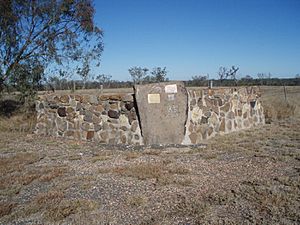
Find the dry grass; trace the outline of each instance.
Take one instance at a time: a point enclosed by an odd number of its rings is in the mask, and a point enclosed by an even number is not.
[[[187,178],[176,177],[179,175],[186,175],[191,172],[182,165],[166,165],[171,162],[160,161],[160,162],[150,163],[148,162],[136,164],[132,164],[128,166],[122,167],[117,167],[110,170],[102,170],[101,173],[109,173],[111,172],[118,175],[136,178],[140,180],[153,180],[157,183],[161,185],[177,184],[185,186],[186,185],[191,185],[192,181]]]
[[[64,174],[68,172],[68,168],[63,166],[62,167],[58,167],[46,168],[44,169],[40,172],[41,176],[39,177],[39,181],[44,182],[50,182],[54,179],[58,177],[60,177],[64,175]]]
[[[142,195],[132,195],[134,196],[129,196],[126,200],[128,204],[132,207],[138,207],[146,204],[148,200],[146,199],[148,198]]]
[[[115,158],[114,152],[105,150],[106,151],[100,151],[95,152],[91,159],[92,164],[93,163],[109,160],[113,158],[114,156]]]
[[[6,215],[9,215],[16,206],[16,204],[11,202],[0,202],[0,218]]]
[[[276,120],[279,120],[288,118],[292,116],[300,117],[300,106],[298,101],[297,100],[300,96],[300,89],[299,85],[294,87],[286,87],[286,97],[285,99],[284,88],[282,87],[262,87],[263,94],[262,97],[263,104],[264,108],[264,112],[266,117],[266,121],[269,122]]]
[[[44,211],[43,215],[46,220],[54,222],[60,221],[69,216],[78,213],[86,211],[91,211],[95,208],[97,204],[93,201],[86,200],[80,199],[67,199],[64,192],[56,190],[38,194],[32,202],[28,209],[29,214],[40,211]]]
[[[33,132],[36,122],[36,113],[34,107],[35,106],[29,107],[24,107],[16,95],[11,95],[9,96],[0,97],[0,132],[16,132],[29,133]]]
[[[142,156],[142,153],[134,151],[131,151],[124,153],[125,157],[125,160],[129,161],[135,159],[136,159]]]
[[[36,153],[25,153],[19,152],[12,156],[5,157],[1,157],[0,160],[0,173],[2,176],[8,173],[11,173],[17,171],[22,171],[26,165],[32,164],[40,160],[41,160],[42,156]]]

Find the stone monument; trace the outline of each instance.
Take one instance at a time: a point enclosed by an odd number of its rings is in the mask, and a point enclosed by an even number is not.
[[[181,144],[184,137],[184,133],[188,110],[187,108],[188,102],[188,94],[183,82],[166,82],[142,85],[135,85],[135,95],[140,124],[145,144]]]

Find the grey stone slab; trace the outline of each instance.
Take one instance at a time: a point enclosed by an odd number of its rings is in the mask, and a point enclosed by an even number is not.
[[[144,142],[146,144],[181,144],[184,138],[184,134],[185,124],[187,117],[188,94],[183,82],[179,82],[167,82],[143,85],[135,85],[135,95]]]

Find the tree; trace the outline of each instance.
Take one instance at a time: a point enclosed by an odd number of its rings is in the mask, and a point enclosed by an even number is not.
[[[265,74],[267,73],[258,73],[257,76],[259,79],[270,79],[272,75],[271,73]]]
[[[235,84],[237,80],[236,75],[237,75],[237,71],[239,70],[239,67],[233,66],[229,69],[228,69],[225,67],[220,67],[219,69],[219,73],[218,71],[219,78],[222,84],[223,80],[224,80],[229,78],[233,80],[234,80]]]
[[[102,31],[93,23],[94,9],[91,0],[54,0],[42,1],[28,0],[24,1],[16,0],[0,0],[0,93],[9,80],[17,80],[21,75],[18,71],[22,68],[30,78],[29,73],[33,71],[36,65],[39,70],[41,77],[45,74],[46,69],[54,69],[59,70],[64,69],[65,73],[71,71],[70,68],[76,67],[83,75],[87,70],[87,64],[95,63],[99,67],[99,60],[103,50],[102,39]]]
[[[205,75],[198,75],[192,76],[191,85],[194,86],[206,86],[208,83],[209,74]]]
[[[85,89],[86,85],[86,81],[87,81],[90,75],[90,70],[91,72],[90,66],[90,62],[88,57],[84,57],[84,61],[83,62],[82,67],[77,67],[77,74],[81,77],[83,82],[83,87],[81,88]]]
[[[166,67],[162,68],[160,67],[156,67],[151,71],[152,77],[154,79],[151,79],[155,82],[161,82],[168,81],[168,78],[165,76],[167,76],[167,72]]]
[[[27,64],[15,66],[14,72],[15,76],[11,76],[9,81],[11,85],[14,89],[16,89],[21,92],[20,98],[21,102],[25,102],[26,106],[30,106],[32,100],[31,96],[34,96],[36,93],[42,79],[42,74],[44,69],[43,66],[36,62],[36,64],[28,65]]]
[[[112,76],[110,75],[101,74],[96,77],[96,78],[101,85],[106,86],[104,85],[108,86],[109,86],[109,85],[111,81]]]
[[[143,68],[135,66],[136,67],[133,67],[129,69],[128,70],[131,76],[134,83],[135,84],[141,84],[146,76],[147,76],[147,72],[150,70],[146,68]]]
[[[258,73],[257,76],[260,81],[260,84],[263,85],[267,85],[271,82],[268,81],[270,80],[272,75],[270,74],[272,73],[265,74],[267,73]]]
[[[219,79],[221,82],[222,84],[223,80],[225,80],[227,77],[227,69],[224,67],[220,67],[219,70],[218,74],[219,78]]]
[[[46,81],[46,82],[50,87],[52,90],[53,91],[60,89],[62,89],[60,80],[58,76],[50,76]]]

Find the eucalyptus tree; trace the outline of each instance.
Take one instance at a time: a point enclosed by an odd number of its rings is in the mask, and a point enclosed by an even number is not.
[[[101,29],[95,25],[94,20],[95,9],[91,0],[6,0],[0,0],[0,94],[6,85],[12,84],[18,87],[17,82],[28,78],[29,85],[32,79],[36,81],[41,80],[47,71],[54,71],[59,72],[64,75],[73,71],[79,71],[82,76],[87,76],[88,69],[92,64],[99,67],[100,58],[103,48],[103,44],[102,40],[103,34]]]

